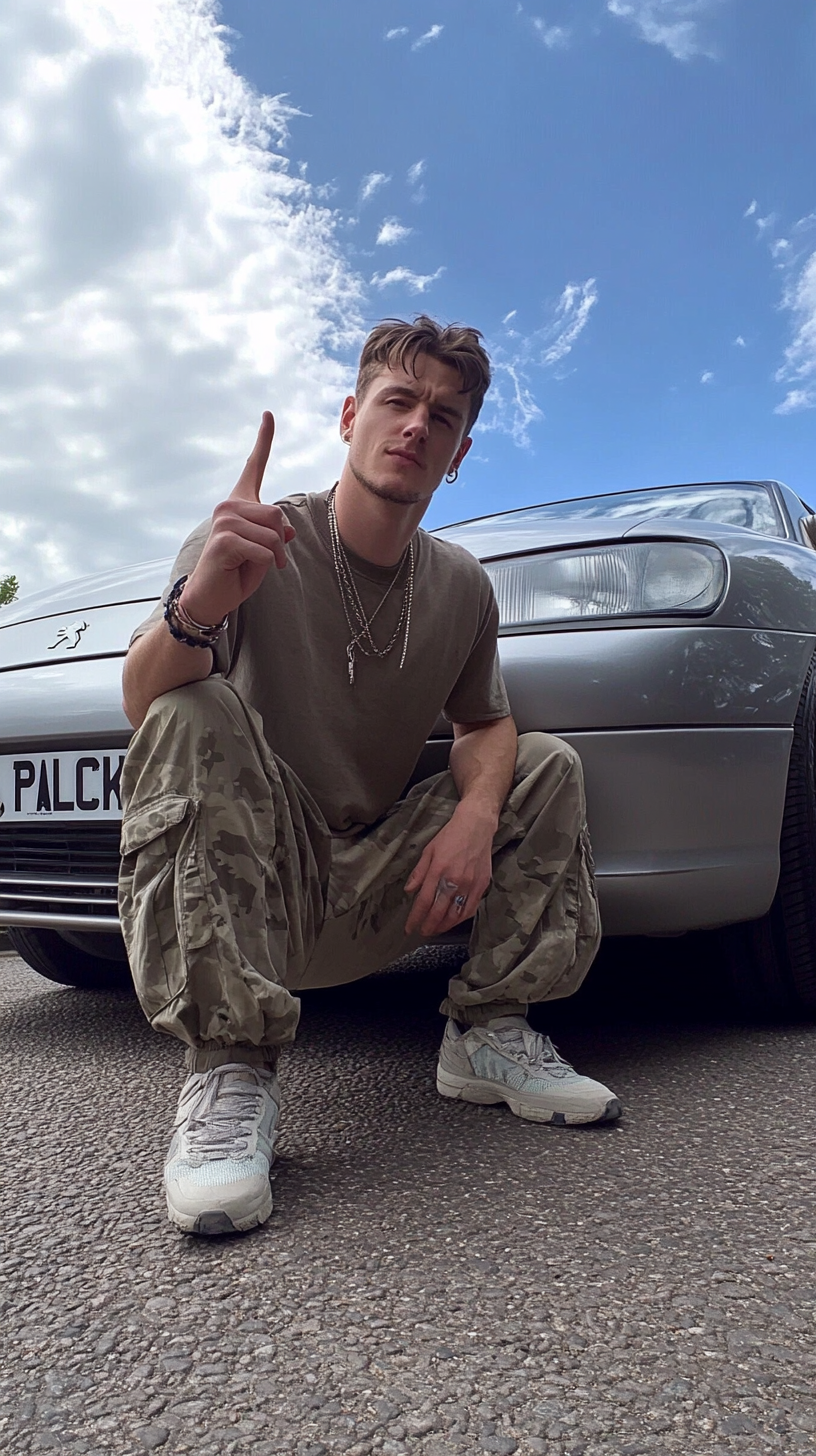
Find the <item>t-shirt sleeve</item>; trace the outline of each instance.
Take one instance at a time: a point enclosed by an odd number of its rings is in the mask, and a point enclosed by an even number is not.
[[[171,588],[181,576],[190,575],[197,564],[211,529],[211,521],[208,519],[195,529],[184,542],[173,565],[168,583],[160,601],[151,613],[134,631],[130,640],[130,645],[163,620],[165,604]],[[233,614],[226,630],[213,649],[213,672],[227,674],[232,656],[237,614]]]
[[[479,628],[470,653],[444,708],[444,714],[451,722],[466,723],[486,722],[508,716],[511,711],[501,671],[497,646],[499,613],[492,587],[486,574],[482,572],[481,613]]]

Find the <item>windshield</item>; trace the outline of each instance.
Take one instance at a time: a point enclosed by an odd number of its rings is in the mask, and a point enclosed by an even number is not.
[[[785,533],[769,490],[762,484],[748,482],[724,485],[676,486],[628,492],[550,503],[494,517],[494,521],[532,522],[563,519],[620,519],[631,517],[641,521],[661,518],[702,520],[743,527],[764,535],[784,537]]]

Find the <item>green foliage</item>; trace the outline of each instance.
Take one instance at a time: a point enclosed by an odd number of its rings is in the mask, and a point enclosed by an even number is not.
[[[9,575],[4,577],[0,577],[0,606],[12,603],[15,599],[19,591],[19,582],[15,575]]]

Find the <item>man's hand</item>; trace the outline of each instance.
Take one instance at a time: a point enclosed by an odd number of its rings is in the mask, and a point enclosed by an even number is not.
[[[428,938],[445,933],[474,914],[492,878],[492,844],[497,826],[496,817],[460,803],[451,818],[428,845],[406,883],[406,892],[416,896],[405,927],[408,936],[417,931]],[[465,903],[456,904],[456,899],[462,897]]]
[[[517,736],[513,718],[509,716],[485,723],[453,723],[454,739],[450,757],[450,770],[461,799],[452,816],[426,848],[406,884],[406,893],[417,895],[405,926],[408,935],[419,929],[426,938],[444,933],[474,914],[492,879],[492,846],[502,808],[511,787],[517,750]]]
[[[287,559],[286,545],[296,534],[279,506],[262,504],[259,496],[274,434],[274,418],[268,410],[263,415],[255,445],[229,498],[214,508],[211,532],[200,558],[183,589],[182,600],[185,609],[194,620],[206,624],[215,624],[238,607],[253,594],[273,564],[278,568],[285,567]]]

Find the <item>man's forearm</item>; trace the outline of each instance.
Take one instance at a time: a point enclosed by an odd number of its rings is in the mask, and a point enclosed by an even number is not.
[[[158,697],[174,688],[205,679],[212,671],[212,651],[208,648],[188,647],[174,639],[164,622],[159,622],[135,642],[127,654],[123,675],[123,704],[125,713],[134,728],[140,727],[152,702]]]
[[[511,788],[515,767],[518,742],[516,728],[512,717],[507,717],[488,724],[474,725],[454,725],[455,738],[450,757],[450,769],[460,796],[460,808],[498,823],[499,814]]]

